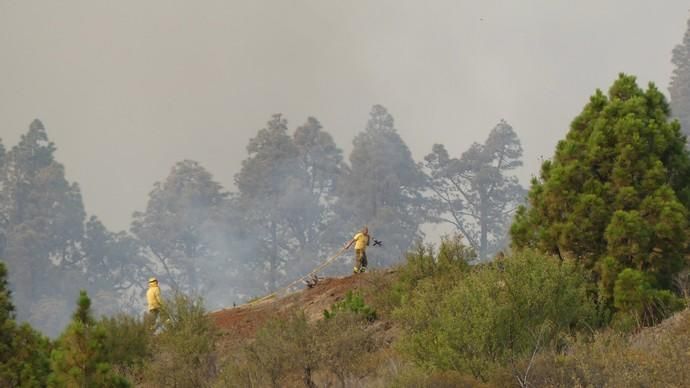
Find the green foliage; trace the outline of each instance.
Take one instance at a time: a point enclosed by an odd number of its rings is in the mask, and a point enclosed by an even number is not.
[[[683,307],[683,301],[667,290],[659,290],[653,288],[650,280],[651,276],[640,271],[626,268],[618,276],[614,288],[614,305],[618,311],[615,323],[619,328],[624,328],[634,323],[635,328],[652,325],[657,323]]]
[[[45,386],[47,377],[50,373],[49,364],[50,343],[47,339],[33,329],[27,324],[17,325],[14,319],[14,307],[11,300],[11,294],[7,282],[7,273],[4,263],[0,261],[0,386],[7,387],[38,387]]]
[[[669,121],[669,109],[664,97],[652,84],[645,90],[638,88],[634,77],[621,74],[611,87],[607,96],[597,91],[580,115],[574,119],[566,138],[558,143],[553,160],[543,162],[540,178],[533,180],[529,195],[530,206],[519,209],[510,232],[515,247],[535,247],[556,255],[576,259],[593,272],[593,279],[599,282],[602,301],[610,306],[613,301],[613,290],[618,274],[628,267],[652,275],[651,283],[654,288],[670,289],[673,276],[683,267],[688,249],[688,210],[690,187],[690,161],[678,123]]]
[[[420,243],[406,255],[406,264],[399,267],[397,281],[391,288],[393,298],[398,301],[397,305],[404,302],[420,281],[429,278],[434,278],[433,284],[440,288],[445,289],[453,284],[467,272],[470,268],[469,262],[476,257],[474,250],[465,246],[460,235],[455,235],[451,237],[443,237],[437,254],[431,245],[426,246]]]
[[[194,298],[181,294],[176,294],[173,298],[165,301],[161,314],[162,326],[162,331],[156,335],[151,345],[152,358],[146,366],[145,375],[145,381],[155,386],[186,387],[199,387],[208,386],[216,375],[215,350],[216,328],[210,320],[200,298]]]
[[[115,374],[107,360],[105,344],[106,334],[104,328],[98,325],[92,317],[91,308],[91,302],[86,292],[82,290],[77,302],[77,309],[70,324],[58,340],[57,345],[51,355],[51,365],[52,373],[49,378],[48,385],[52,387],[126,387],[130,386],[127,380]]]
[[[119,314],[112,317],[105,317],[101,318],[98,324],[103,330],[105,334],[103,341],[103,345],[106,360],[118,373],[129,377],[133,381],[140,378],[141,370],[151,356],[152,339],[150,333],[150,329],[142,319],[123,314]]]
[[[587,326],[593,322],[594,309],[587,292],[585,278],[573,261],[563,261],[531,251],[525,251],[487,265],[474,267],[455,282],[444,288],[437,288],[432,277],[420,281],[413,291],[410,299],[397,310],[395,315],[409,332],[401,341],[401,350],[419,365],[426,369],[453,370],[486,380],[498,366],[511,364],[520,356],[551,345],[557,345],[562,336]]]
[[[350,290],[346,294],[344,299],[333,304],[330,311],[328,310],[324,310],[323,314],[326,319],[330,319],[340,312],[348,311],[353,313],[361,315],[369,322],[376,320],[377,316],[375,309],[365,303],[362,295],[356,292]]]
[[[11,291],[9,287],[7,279],[8,275],[6,267],[4,263],[0,261],[0,322],[5,322],[15,317],[15,308],[12,302],[11,297]]]

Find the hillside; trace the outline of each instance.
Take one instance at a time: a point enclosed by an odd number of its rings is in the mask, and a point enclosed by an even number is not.
[[[594,342],[573,342],[565,353],[556,354],[547,349],[535,359],[530,375],[530,383],[536,386],[569,386],[583,380],[602,385],[621,386],[643,382],[652,386],[661,386],[660,382],[674,386],[688,386],[679,383],[689,377],[683,368],[676,368],[667,362],[672,359],[684,361],[688,356],[681,351],[688,345],[690,325],[690,309],[686,309],[670,317],[654,327],[644,328],[629,335],[620,335],[611,330],[604,329],[592,338]],[[210,316],[220,332],[218,347],[220,360],[231,361],[248,344],[255,340],[258,331],[274,318],[288,318],[293,311],[303,311],[309,324],[313,325],[323,320],[323,311],[345,298],[348,291],[356,291],[375,304],[378,296],[383,295],[398,275],[394,270],[342,277],[322,278],[314,288],[307,288],[285,295],[268,298],[232,308],[212,312]],[[348,386],[365,386],[382,387],[389,386],[390,379],[412,366],[402,359],[392,344],[401,337],[402,328],[390,318],[390,314],[385,314],[364,329],[374,338],[374,347],[366,356],[369,369],[348,381]],[[420,386],[500,386],[516,384],[511,371],[497,369],[495,374],[484,383],[454,372],[447,372],[411,380]],[[321,369],[311,377],[318,386],[327,386],[335,382]],[[298,374],[288,373],[285,382],[291,386],[303,386]]]
[[[312,288],[305,287],[301,290],[283,295],[278,295],[230,308],[215,311],[210,314],[213,321],[227,342],[234,343],[253,338],[256,333],[269,319],[283,316],[294,311],[303,311],[311,324],[323,318],[323,311],[330,308],[335,303],[344,299],[348,291],[358,292],[367,295],[376,287],[376,283],[391,281],[395,274],[394,269],[381,272],[360,274],[342,277],[319,278],[318,284]],[[390,322],[380,322],[376,327],[388,332],[391,327]]]

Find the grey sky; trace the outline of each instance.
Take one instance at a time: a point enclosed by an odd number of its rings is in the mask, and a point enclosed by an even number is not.
[[[524,179],[537,172],[539,155],[548,156],[595,88],[607,88],[620,71],[636,74],[643,83],[654,80],[665,93],[671,69],[670,52],[684,35],[690,2],[684,1],[579,0],[503,1],[306,1],[179,1],[175,0],[63,1],[0,0],[0,135],[6,147],[14,145],[34,117],[42,119],[58,148],[57,157],[66,167],[69,180],[80,183],[87,211],[102,218],[111,229],[128,228],[132,211],[143,209],[153,182],[165,178],[174,162],[187,158],[200,161],[227,189],[233,189],[232,179],[246,155],[245,144],[275,112],[285,113],[292,127],[302,124],[310,114],[317,117],[348,153],[353,136],[364,127],[371,105],[381,103],[394,115],[398,129],[418,160],[430,150],[432,143],[444,143],[452,154],[458,155],[474,141],[482,141],[501,117],[513,125],[524,145],[526,165],[520,176]]]

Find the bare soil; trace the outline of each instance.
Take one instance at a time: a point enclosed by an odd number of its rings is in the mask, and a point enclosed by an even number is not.
[[[268,320],[274,317],[279,317],[293,310],[300,310],[304,311],[309,321],[313,322],[323,318],[323,311],[330,308],[334,303],[344,298],[348,290],[355,291],[364,287],[372,282],[370,274],[366,273],[344,277],[320,278],[317,285],[312,288],[308,288],[286,295],[277,295],[235,307],[212,312],[210,316],[222,334],[250,338],[254,337],[257,331]]]

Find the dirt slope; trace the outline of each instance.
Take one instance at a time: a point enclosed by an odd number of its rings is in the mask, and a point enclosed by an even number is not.
[[[332,304],[344,298],[347,292],[351,290],[355,291],[366,287],[372,283],[374,277],[369,273],[336,278],[321,278],[316,286],[312,288],[308,288],[283,296],[277,296],[227,309],[211,312],[211,317],[223,335],[237,336],[244,338],[252,338],[256,332],[268,319],[278,316],[294,309],[303,310],[311,322],[323,318],[323,310],[330,308]],[[388,271],[383,276],[391,276],[392,272]]]

